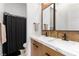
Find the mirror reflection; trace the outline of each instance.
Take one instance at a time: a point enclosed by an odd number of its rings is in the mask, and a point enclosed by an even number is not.
[[[57,3],[55,4],[56,6],[56,13],[55,11],[56,15],[56,21],[55,19],[56,23],[56,30],[62,30],[75,31],[79,31],[79,24],[78,26],[79,22],[79,4],[71,3],[68,4],[68,3],[63,4],[65,3]]]
[[[43,30],[53,30],[54,28],[54,4],[52,3],[51,5],[44,9],[43,10]]]

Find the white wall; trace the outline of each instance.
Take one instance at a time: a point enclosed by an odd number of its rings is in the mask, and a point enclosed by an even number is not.
[[[79,30],[79,4],[75,3],[77,4],[70,4],[68,8],[68,25],[67,23],[68,30]]]
[[[41,35],[41,4],[39,3],[34,3],[36,4],[30,3],[28,3],[27,6],[27,51],[28,53],[26,54],[31,55],[31,51],[30,38],[31,35]],[[39,23],[38,31],[36,33],[34,30],[34,24],[33,26],[34,21],[35,23]]]
[[[1,24],[3,20],[3,16],[4,8],[4,4],[2,3],[0,3],[0,20]]]
[[[56,29],[59,30],[79,30],[79,24],[78,26],[79,22],[79,4],[76,3],[76,4],[71,3],[67,4],[68,3],[64,4],[65,3],[61,4],[63,3],[57,3],[56,6]]]
[[[5,12],[7,12],[14,15],[26,17],[26,3],[6,3],[4,4]]]
[[[2,24],[3,18],[3,14],[4,12],[8,12],[14,15],[26,17],[26,13],[27,9],[26,10],[27,6],[26,8],[26,3],[0,3],[0,21]]]
[[[67,14],[67,10],[69,5],[68,4],[60,3],[56,3],[56,29],[59,30],[66,30],[67,28],[67,17],[68,19]]]
[[[4,4],[2,3],[0,3],[0,23],[4,22],[3,21],[3,16],[4,8]],[[2,45],[0,41],[0,55],[2,55]],[[1,38],[0,40],[1,42]],[[1,32],[0,31],[0,33],[1,33]]]

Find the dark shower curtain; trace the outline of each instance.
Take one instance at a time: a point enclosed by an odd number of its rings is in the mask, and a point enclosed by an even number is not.
[[[13,16],[8,14],[6,16],[4,13],[4,19],[3,23],[5,24],[6,29],[6,33],[7,43],[6,41],[3,45],[3,54],[9,55],[15,52],[21,50],[19,49],[24,49],[23,45],[26,41],[26,18],[17,16]]]

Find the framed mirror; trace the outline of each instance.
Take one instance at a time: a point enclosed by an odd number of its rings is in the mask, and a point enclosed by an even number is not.
[[[56,30],[69,31],[79,31],[79,24],[78,26],[79,22],[79,4],[78,3],[74,4],[76,3],[56,3],[55,6],[56,10],[55,14],[56,12],[56,21],[55,19],[56,25]]]
[[[50,4],[46,7],[47,8],[42,9],[42,23],[41,27],[42,25],[42,30],[48,30],[46,31],[51,30],[55,30],[55,11],[54,13],[55,9],[55,7],[54,9],[55,5],[56,4],[52,3]]]

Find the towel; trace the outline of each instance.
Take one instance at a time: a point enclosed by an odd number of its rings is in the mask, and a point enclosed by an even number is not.
[[[1,23],[1,31],[2,41],[1,39],[2,43],[3,45],[6,41],[6,32],[5,25]]]

